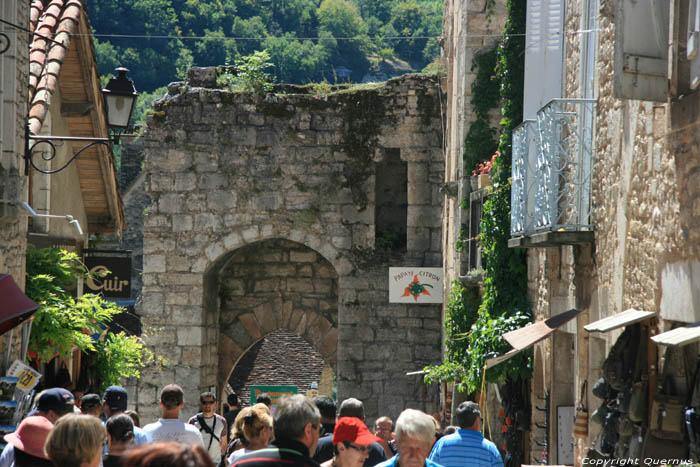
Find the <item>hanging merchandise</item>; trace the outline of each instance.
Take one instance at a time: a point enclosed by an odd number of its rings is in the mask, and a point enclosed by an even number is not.
[[[586,396],[587,380],[584,380],[581,390],[579,403],[576,408],[576,412],[574,424],[574,436],[576,437],[585,438],[588,434],[588,411],[587,404],[585,401]]]

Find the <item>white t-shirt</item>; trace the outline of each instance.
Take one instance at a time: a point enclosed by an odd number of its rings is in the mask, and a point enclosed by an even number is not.
[[[199,430],[203,439],[205,450],[208,447],[209,454],[213,462],[218,465],[221,460],[222,455],[221,442],[221,438],[226,436],[228,431],[226,419],[217,414],[213,414],[213,416],[208,418],[201,416],[204,422],[214,434],[214,437],[200,426],[199,420],[197,415],[203,415],[200,413],[189,419],[188,423],[194,426]]]
[[[237,459],[245,454],[252,452],[254,451],[247,448],[243,448],[235,451],[227,458],[227,465],[232,465]]]
[[[199,431],[195,426],[187,424],[177,419],[161,419],[156,422],[147,425],[143,427],[143,431],[147,438],[148,442],[167,441],[171,441],[183,444],[198,444],[204,447],[202,437]]]

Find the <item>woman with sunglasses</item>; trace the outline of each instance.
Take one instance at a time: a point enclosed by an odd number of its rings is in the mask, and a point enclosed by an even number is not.
[[[354,417],[340,417],[336,423],[333,435],[334,457],[320,465],[323,467],[362,467],[363,463],[369,456],[368,446],[375,442],[379,442],[380,438],[372,434],[361,419]]]

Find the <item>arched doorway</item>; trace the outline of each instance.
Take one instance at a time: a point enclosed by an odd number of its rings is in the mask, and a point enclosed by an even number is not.
[[[306,393],[311,387],[313,382],[317,384],[319,394],[332,395],[333,391],[333,369],[311,345],[300,337],[286,330],[280,329],[269,334],[251,347],[239,360],[233,369],[227,383],[238,395],[245,405],[250,401],[250,386],[268,385],[273,386],[289,385],[298,387],[299,393]]]
[[[219,387],[223,389],[229,381],[233,370],[238,367],[243,358],[252,352],[256,345],[264,347],[267,339],[271,348],[293,335],[307,344],[334,373],[337,356],[338,328],[338,276],[333,266],[319,253],[303,244],[283,239],[270,239],[247,245],[232,252],[230,257],[220,270],[218,279],[219,325]],[[298,358],[308,354],[297,342],[288,349]],[[300,372],[304,369],[300,367],[295,371]]]

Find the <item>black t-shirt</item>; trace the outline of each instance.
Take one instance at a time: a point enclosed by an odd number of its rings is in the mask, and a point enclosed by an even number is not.
[[[103,457],[103,462],[102,460],[103,467],[121,467],[121,456],[117,455],[104,454]]]
[[[49,460],[33,456],[25,452],[20,450],[15,447],[14,449],[15,465],[17,467],[52,467],[55,465]]]
[[[237,416],[241,409],[233,409],[223,414],[223,416],[226,420],[229,431],[228,435],[230,435],[230,431],[232,430],[236,416]]]

